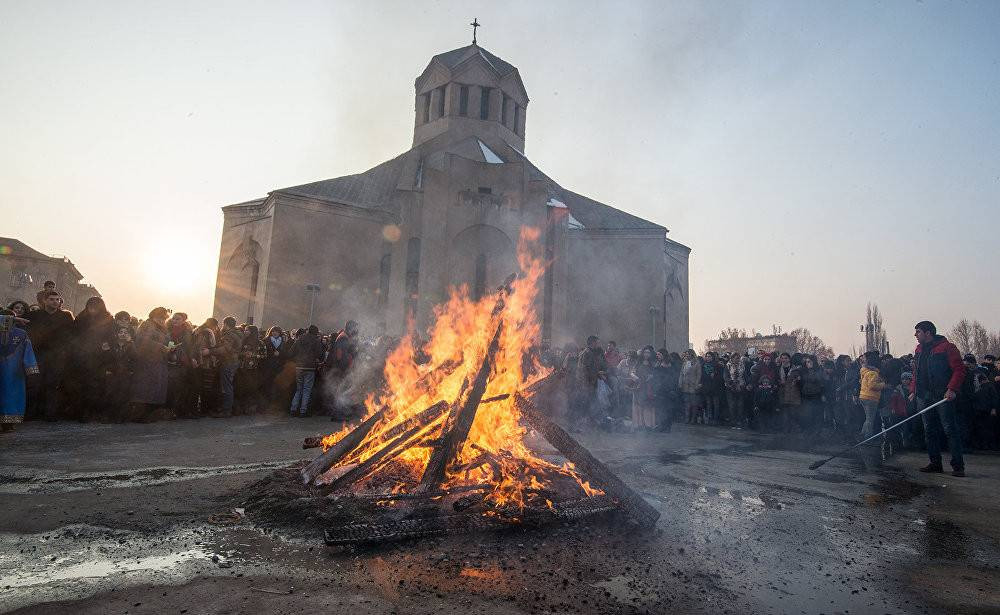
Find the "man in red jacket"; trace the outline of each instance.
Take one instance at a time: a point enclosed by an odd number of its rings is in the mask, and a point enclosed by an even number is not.
[[[958,477],[965,477],[961,440],[954,403],[966,374],[961,354],[955,345],[936,333],[936,326],[927,320],[915,324],[915,337],[918,343],[914,356],[915,368],[911,385],[911,399],[916,401],[917,411],[944,398],[947,402],[922,416],[925,432],[925,437],[930,463],[921,469],[922,472],[943,472],[942,459],[940,448],[940,431],[942,427],[948,442],[951,456],[952,474]]]

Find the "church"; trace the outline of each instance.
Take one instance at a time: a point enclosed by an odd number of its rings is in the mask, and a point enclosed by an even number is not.
[[[477,44],[435,55],[415,81],[413,142],[411,149],[364,172],[271,191],[266,197],[223,207],[224,221],[214,305],[215,318],[231,315],[264,328],[276,324],[290,329],[313,324],[332,332],[349,319],[359,321],[362,335],[403,335],[411,322],[422,333],[432,323],[434,307],[447,299],[450,288],[465,285],[474,297],[490,292],[518,268],[515,249],[522,226],[540,230],[537,247],[547,266],[536,305],[545,344],[582,344],[589,334],[631,349],[650,343],[677,352],[689,347],[688,263],[690,248],[668,238],[666,228],[566,189],[526,156],[529,96],[517,68]]]

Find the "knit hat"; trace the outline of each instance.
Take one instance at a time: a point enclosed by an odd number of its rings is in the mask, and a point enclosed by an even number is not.
[[[912,373],[908,371],[903,371],[900,376],[901,380],[907,380],[907,379],[911,380],[913,379],[913,375]]]

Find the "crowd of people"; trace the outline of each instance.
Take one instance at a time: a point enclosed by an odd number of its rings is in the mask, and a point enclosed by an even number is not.
[[[730,354],[674,352],[649,346],[622,352],[612,340],[604,348],[596,336],[589,337],[584,348],[536,349],[540,362],[563,375],[565,419],[573,429],[670,431],[675,421],[774,432],[800,432],[813,441],[837,437],[846,442],[870,436],[947,395],[949,403],[920,421],[912,421],[883,440],[883,448],[927,446],[931,471],[941,467],[940,446],[947,443],[955,471],[963,470],[962,451],[1000,448],[1000,377],[994,356],[962,356],[926,320],[916,326],[917,352],[899,357],[871,350],[854,359],[844,354],[834,359],[799,353],[747,352]],[[325,336],[316,326],[290,331],[275,325],[264,331],[230,317],[194,325],[185,314],[157,306],[142,320],[126,312],[109,313],[102,298],[92,297],[78,316],[65,309],[55,285],[48,281],[33,306],[18,300],[0,312],[0,423],[5,431],[25,419],[96,421],[147,421],[162,417],[222,417],[277,409],[295,416],[326,414],[337,420],[356,418],[362,410],[355,396],[342,394],[361,347],[357,322],[350,321],[338,332]]]
[[[90,298],[78,316],[63,307],[62,296],[49,282],[32,305],[17,300],[0,312],[0,422],[6,432],[25,419],[136,422],[168,418],[223,417],[277,409],[297,416],[320,412],[343,420],[360,411],[350,396],[338,395],[360,351],[359,328],[353,320],[333,334],[323,335],[316,326],[289,331],[275,325],[264,332],[251,324],[238,324],[235,318],[209,319],[197,327],[185,314],[157,306],[142,320],[124,311],[111,315],[101,297]]]
[[[574,429],[601,428],[617,430],[670,431],[674,421],[783,433],[798,432],[815,443],[836,438],[849,443],[872,435],[915,414],[928,405],[948,395],[949,403],[901,427],[882,441],[884,455],[894,448],[927,448],[931,461],[927,471],[939,471],[941,445],[947,442],[954,471],[963,472],[962,450],[1000,450],[1000,377],[994,355],[961,357],[956,347],[937,333],[934,324],[924,320],[916,326],[917,352],[898,357],[872,350],[854,358],[844,354],[832,359],[801,353],[746,352],[720,355],[709,351],[700,356],[690,349],[680,354],[650,347],[622,352],[613,340],[605,347],[592,335],[581,352],[571,345],[543,355],[543,362],[564,372],[567,419]]]

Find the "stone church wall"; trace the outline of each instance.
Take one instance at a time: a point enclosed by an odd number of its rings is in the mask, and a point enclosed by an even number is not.
[[[663,302],[665,278],[662,268],[663,238],[583,230],[568,232],[568,275],[566,320],[561,324],[556,321],[552,341],[558,346],[570,341],[582,347],[588,335],[598,335],[604,342],[615,340],[620,347],[632,349],[648,344],[658,347],[664,344]],[[656,339],[652,338],[652,318],[648,310],[652,306],[660,310],[656,316]],[[669,339],[667,347],[672,350],[681,348],[678,340]]]
[[[303,327],[314,323],[325,331],[337,331],[349,318],[360,322],[363,334],[377,334],[384,318],[379,300],[381,261],[386,249],[382,230],[387,222],[375,213],[344,206],[295,199],[282,195],[275,209],[274,228],[271,238],[271,258],[268,270],[263,326],[278,324],[284,327]],[[308,283],[320,286],[318,291],[306,290]],[[310,304],[314,300],[312,323],[309,322]]]

